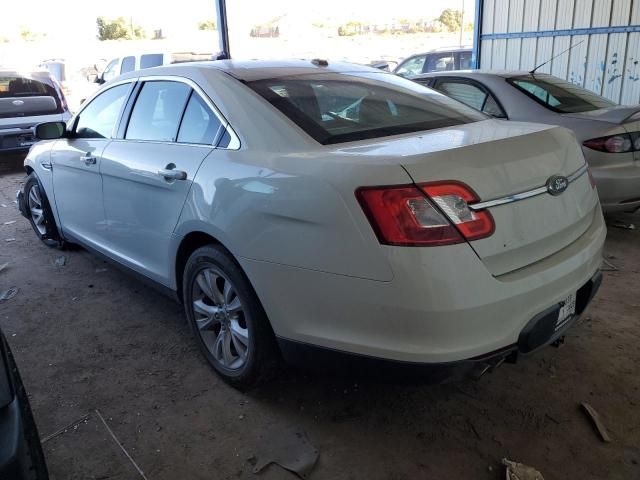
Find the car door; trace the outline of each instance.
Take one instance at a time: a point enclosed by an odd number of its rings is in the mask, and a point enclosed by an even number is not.
[[[51,153],[53,172],[53,184],[56,207],[64,234],[100,249],[106,235],[102,188],[102,180],[100,172],[103,151],[111,139],[133,84],[126,83],[111,87],[101,93],[85,106],[75,118],[68,137],[57,141]]]
[[[109,244],[114,254],[122,263],[160,283],[168,284],[172,266],[168,259],[170,241],[194,177],[203,160],[212,150],[223,129],[222,123],[199,91],[195,91],[193,85],[180,80],[149,80],[140,84],[136,100],[131,102],[128,124],[120,133],[119,138],[110,143],[105,151],[102,169],[105,212],[109,227]]]
[[[441,52],[439,53],[432,53],[428,55],[424,64],[422,73],[424,73],[455,70],[455,57],[453,52]]]
[[[500,104],[493,94],[483,85],[471,79],[457,77],[437,77],[432,88],[473,108],[496,118],[508,118]]]

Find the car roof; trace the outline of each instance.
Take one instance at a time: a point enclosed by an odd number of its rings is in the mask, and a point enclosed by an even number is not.
[[[213,69],[222,71],[242,81],[250,81],[298,75],[325,73],[374,73],[391,74],[375,68],[346,62],[327,62],[326,66],[323,64],[324,60],[304,60],[224,60],[189,62],[151,68],[128,73],[116,78],[123,79],[139,76],[164,74],[166,75],[186,73],[190,68],[205,69]]]
[[[442,71],[425,73],[410,77],[410,79],[415,80],[421,78],[429,78],[441,76],[479,77],[481,76],[490,77],[497,77],[508,78],[522,76],[533,76],[529,71],[489,70],[455,70],[451,71]],[[551,77],[551,75],[543,73],[536,73],[535,76],[542,77]]]
[[[436,53],[445,53],[452,52],[450,53],[463,52],[472,52],[472,46],[457,46],[455,47],[441,47],[427,51],[412,54],[406,57],[407,59],[412,57]]]

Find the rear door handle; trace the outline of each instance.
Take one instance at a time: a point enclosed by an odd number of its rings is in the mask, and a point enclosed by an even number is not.
[[[166,180],[187,180],[187,172],[173,169],[163,169],[158,171],[158,175],[162,176]]]
[[[82,161],[87,165],[92,165],[96,164],[97,160],[97,158],[90,153],[88,151],[88,153],[80,157],[81,162]]]

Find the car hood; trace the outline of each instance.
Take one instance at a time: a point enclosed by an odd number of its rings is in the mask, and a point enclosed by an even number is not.
[[[616,124],[621,124],[633,121],[640,120],[640,105],[633,106],[618,106],[607,108],[599,109],[587,112],[562,114],[566,117],[588,120],[593,120]]]

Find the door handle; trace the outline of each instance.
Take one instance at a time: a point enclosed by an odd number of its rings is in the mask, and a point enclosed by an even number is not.
[[[158,175],[162,176],[166,180],[187,180],[187,172],[173,169],[163,169],[158,171]]]
[[[89,152],[85,153],[87,154],[81,156],[80,159],[82,161],[87,165],[92,165],[96,164],[97,160],[98,159]]]

